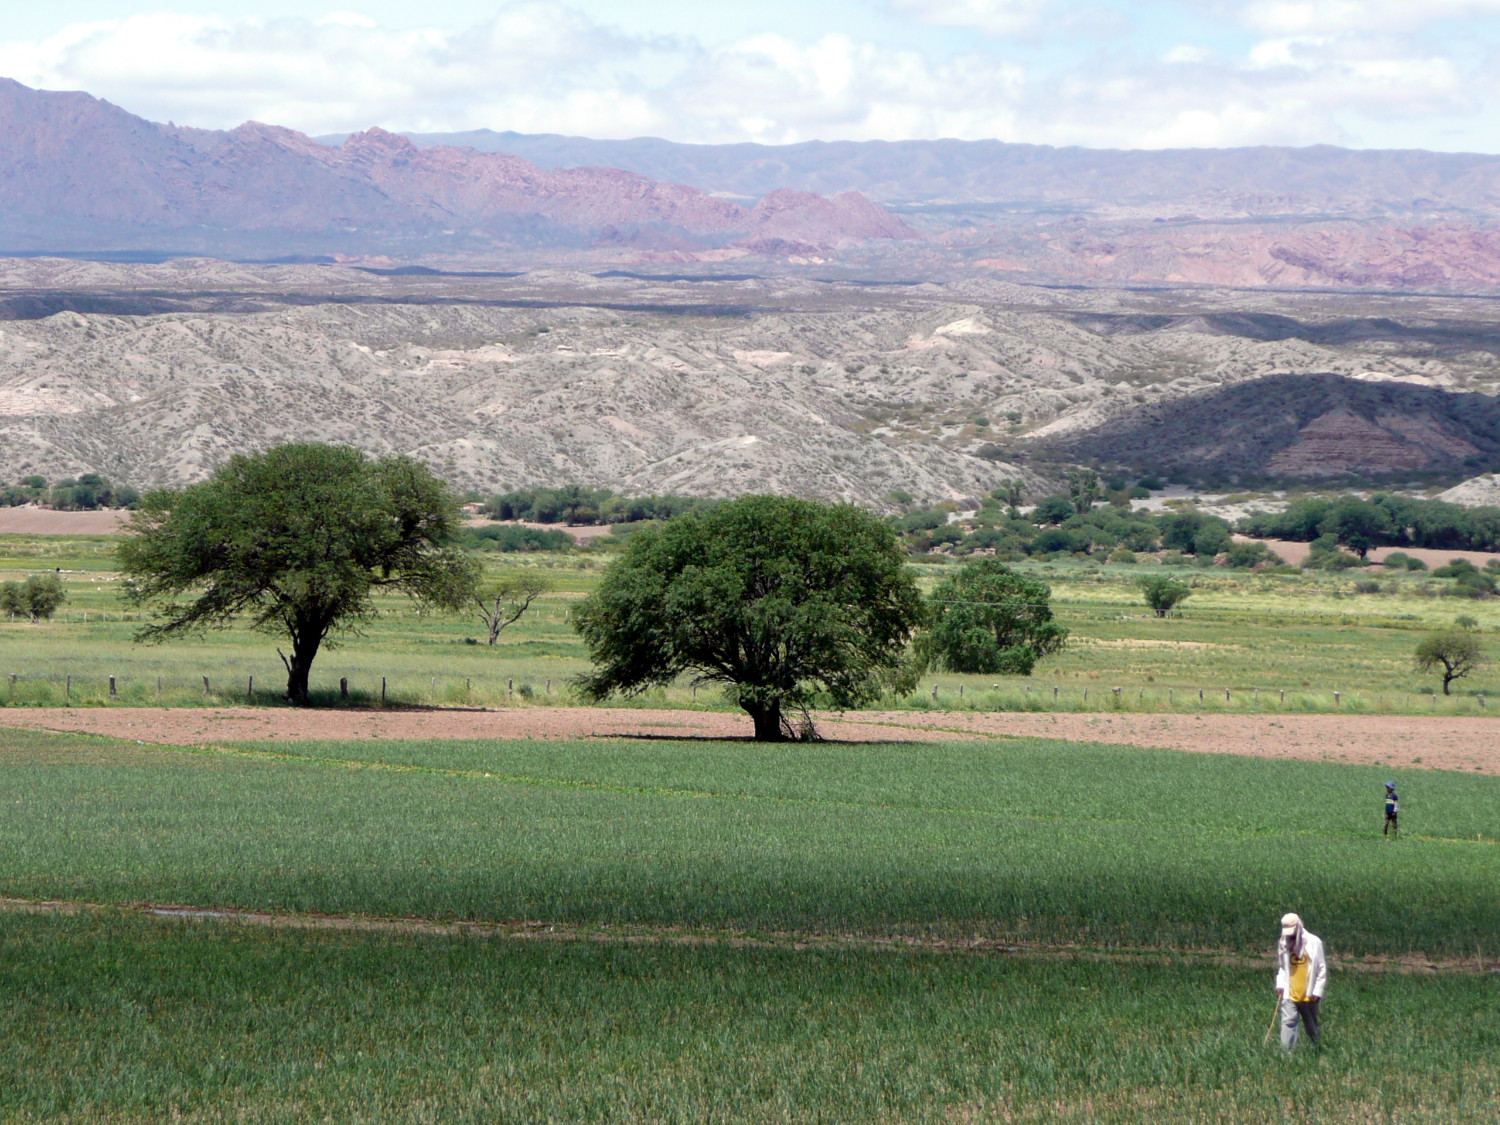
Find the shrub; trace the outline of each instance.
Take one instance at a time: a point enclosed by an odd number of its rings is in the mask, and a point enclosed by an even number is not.
[[[25,617],[34,624],[52,617],[58,607],[66,601],[66,594],[61,581],[55,574],[29,576],[24,583],[7,582],[0,586],[0,611],[8,615]]]
[[[467,545],[481,550],[503,552],[565,551],[573,548],[574,540],[566,531],[534,528],[510,524],[467,529],[465,536]]]
[[[1108,562],[1116,564],[1133,565],[1137,563],[1137,555],[1132,551],[1122,547],[1115,550],[1108,556]]]
[[[1068,631],[1054,621],[1049,603],[1051,590],[1045,583],[1022,576],[994,559],[966,563],[956,574],[940,583],[929,598],[931,625],[918,641],[918,652],[926,662],[953,672],[1029,675],[1038,659],[1063,647]]]
[[[1037,504],[1031,513],[1031,519],[1038,526],[1058,525],[1075,514],[1074,505],[1068,496],[1059,494],[1046,497]]]
[[[1153,610],[1157,617],[1164,617],[1178,604],[1192,594],[1190,588],[1182,583],[1164,576],[1150,576],[1139,580],[1137,584],[1141,589],[1147,603]]]

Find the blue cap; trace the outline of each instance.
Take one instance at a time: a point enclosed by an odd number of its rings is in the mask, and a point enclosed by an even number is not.
[[[1394,781],[1387,781],[1385,784],[1386,788],[1391,789],[1395,789],[1396,785]]]

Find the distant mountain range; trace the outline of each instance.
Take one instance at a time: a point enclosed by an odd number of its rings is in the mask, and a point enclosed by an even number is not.
[[[904,223],[854,192],[827,199],[805,192],[773,190],[749,209],[694,188],[611,169],[545,170],[515,156],[442,146],[423,147],[377,128],[356,135],[334,148],[291,130],[252,122],[224,132],[154,124],[87,94],[42,92],[0,78],[0,251],[81,251],[135,247],[215,255],[420,254],[599,245],[700,253],[724,250],[782,255],[817,254],[850,242],[917,237]]]
[[[1355,151],[1328,147],[1147,151],[1061,149],[987,141],[817,142],[786,146],[677,144],[650,138],[620,141],[489,132],[404,137],[379,129],[322,140],[258,122],[219,132],[152,123],[84,93],[43,92],[0,78],[0,253],[147,253],[252,259],[387,258],[389,262],[513,262],[525,268],[557,259],[650,267],[691,263],[705,271],[767,273],[834,261],[871,280],[930,280],[977,275],[1044,283],[1306,288],[1493,293],[1500,288],[1500,156],[1413,151]]]
[[[545,169],[610,167],[750,201],[779,188],[831,194],[855,190],[885,206],[911,212],[1010,214],[1080,212],[1152,218],[1227,218],[1500,216],[1500,156],[1404,150],[1351,150],[1331,146],[1153,150],[1063,148],[996,141],[812,141],[791,145],[675,143],[657,138],[610,140],[483,129],[458,133],[404,134],[419,147],[458,146],[517,156]],[[318,138],[324,144],[342,144],[344,134]]]

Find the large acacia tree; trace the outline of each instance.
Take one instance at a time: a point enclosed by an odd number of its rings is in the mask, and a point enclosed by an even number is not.
[[[354,448],[316,444],[287,444],[260,453],[235,456],[208,480],[179,490],[155,490],[143,498],[118,553],[129,600],[157,608],[156,620],[140,631],[138,640],[153,642],[245,621],[259,631],[287,639],[291,654],[281,653],[288,675],[287,697],[296,704],[307,703],[310,668],[320,648],[338,634],[356,633],[372,614],[376,591],[398,591],[436,608],[459,608],[473,591],[477,567],[449,542],[462,523],[458,503],[449,489],[424,466],[405,457],[369,458]]]
[[[622,557],[610,565],[598,590],[575,610],[572,621],[586,643],[597,668],[579,682],[585,696],[599,701],[616,693],[635,694],[691,672],[697,683],[721,683],[730,699],[752,716],[756,740],[777,741],[789,732],[782,719],[790,709],[806,707],[820,691],[837,707],[853,707],[878,697],[884,687],[912,680],[906,645],[924,610],[895,530],[861,509],[772,496],[752,496],[679,517],[633,535]]]

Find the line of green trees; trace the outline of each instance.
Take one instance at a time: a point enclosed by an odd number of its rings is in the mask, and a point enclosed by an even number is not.
[[[1257,514],[1242,522],[1241,530],[1255,537],[1314,542],[1325,535],[1362,558],[1374,547],[1405,547],[1444,550],[1500,551],[1500,507],[1465,507],[1440,501],[1414,499],[1382,493],[1366,499],[1351,497],[1337,499],[1301,498],[1293,500],[1283,512]]]
[[[910,691],[924,667],[1028,674],[1039,658],[1062,647],[1067,631],[1051,619],[1050,588],[991,559],[975,560],[923,600],[896,528],[864,509],[774,496],[752,496],[684,513],[633,534],[596,589],[571,614],[595,667],[577,686],[590,699],[635,694],[685,675],[717,685],[752,718],[757,740],[811,734],[810,721],[798,730],[792,717],[815,703],[848,709],[890,690]],[[118,551],[126,598],[154,613],[137,640],[164,641],[243,623],[287,645],[288,700],[308,704],[310,670],[318,653],[371,620],[376,592],[402,593],[432,610],[480,613],[492,643],[546,588],[540,581],[485,582],[476,559],[456,545],[462,519],[457,497],[424,466],[403,456],[371,459],[351,447],[293,444],[230,459],[205,482],[145,496]]]
[[[685,512],[700,510],[716,503],[713,499],[672,495],[633,497],[617,496],[609,489],[589,489],[575,484],[554,488],[519,489],[490,497],[481,507],[484,514],[495,520],[536,522],[546,524],[560,523],[575,526],[624,523],[668,519]]]
[[[926,554],[946,544],[959,557],[987,548],[999,558],[1054,557],[1081,553],[1132,562],[1136,553],[1163,552],[1205,561],[1222,555],[1227,566],[1246,567],[1274,560],[1262,544],[1234,542],[1231,526],[1223,519],[1188,510],[1159,513],[1131,510],[1128,495],[1120,493],[1118,501],[1095,507],[1095,497],[1058,494],[1042,499],[1025,516],[999,489],[984,499],[969,525],[950,523],[947,509],[921,509],[892,519],[912,554]]]
[[[76,478],[65,478],[50,485],[44,477],[35,475],[25,477],[14,484],[0,488],[0,506],[21,506],[33,504],[44,504],[59,510],[134,509],[141,496],[133,487],[115,485],[99,474],[86,473]]]

